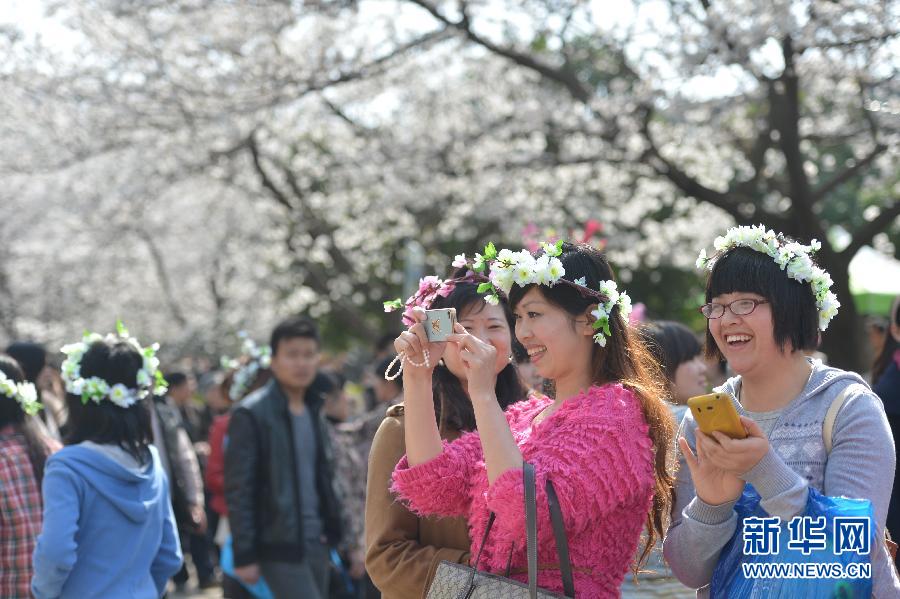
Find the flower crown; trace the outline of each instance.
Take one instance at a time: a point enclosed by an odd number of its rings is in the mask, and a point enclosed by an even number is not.
[[[42,409],[43,405],[38,400],[38,396],[37,391],[33,384],[29,382],[18,383],[8,378],[4,372],[0,371],[0,394],[15,400],[19,403],[22,409],[27,415],[32,416]]]
[[[221,365],[224,369],[235,370],[232,383],[229,392],[229,398],[233,401],[240,400],[253,383],[259,371],[267,369],[271,366],[271,348],[267,346],[258,347],[245,331],[241,331],[237,335],[243,339],[241,357],[237,359],[222,357]]]
[[[811,255],[821,248],[821,243],[814,239],[807,246],[793,241],[786,241],[782,235],[766,229],[763,225],[755,226],[739,226],[730,228],[724,236],[717,237],[714,242],[716,253],[708,258],[705,249],[701,250],[696,263],[697,268],[713,269],[716,262],[728,251],[737,247],[746,247],[769,256],[791,278],[802,283],[810,283],[814,294],[819,315],[819,329],[824,332],[832,318],[836,315],[841,304],[834,293],[830,291],[833,281],[827,272],[814,264]]]
[[[83,404],[92,401],[99,404],[101,400],[107,399],[119,407],[127,408],[151,394],[164,394],[167,388],[167,384],[159,369],[159,361],[156,354],[160,346],[156,343],[143,348],[136,339],[131,337],[121,321],[117,321],[116,333],[103,336],[95,333],[85,332],[81,342],[66,345],[60,349],[67,356],[61,367],[61,373],[67,392],[80,396]],[[143,365],[137,374],[137,389],[130,388],[120,383],[112,385],[102,378],[93,376],[86,379],[81,376],[81,361],[84,355],[94,343],[104,342],[111,343],[123,341],[131,345],[143,357]]]
[[[487,282],[487,278],[470,271],[465,276],[443,280],[436,276],[427,276],[420,279],[419,287],[416,293],[403,302],[399,298],[383,302],[385,312],[389,313],[402,308],[404,309],[402,321],[405,325],[410,326],[415,323],[412,314],[414,308],[419,307],[428,310],[438,297],[448,297],[459,283]],[[467,266],[464,254],[460,254],[454,259],[452,266],[459,268]],[[479,293],[483,293],[482,287],[479,285]]]
[[[597,301],[598,305],[591,313],[595,320],[592,325],[595,331],[594,341],[604,348],[611,333],[609,323],[613,310],[617,305],[622,318],[626,324],[632,309],[631,299],[625,291],[618,291],[615,281],[601,281],[596,290],[588,288],[585,276],[573,281],[563,278],[565,270],[559,257],[562,253],[563,240],[559,240],[555,244],[540,243],[544,254],[536,258],[526,250],[516,252],[506,249],[497,250],[493,243],[489,243],[482,254],[476,254],[470,266],[475,273],[489,272],[488,281],[478,285],[479,293],[490,293],[484,298],[489,303],[497,305],[500,294],[508,295],[514,285],[525,287],[531,284],[553,286],[560,283],[573,287],[584,296]],[[457,257],[457,261],[466,259],[463,255]]]

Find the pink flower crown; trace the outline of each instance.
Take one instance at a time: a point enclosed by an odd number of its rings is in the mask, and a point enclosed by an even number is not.
[[[477,283],[487,281],[487,277],[468,270],[463,277],[454,278],[443,280],[435,275],[423,277],[420,281],[418,290],[403,303],[399,298],[384,302],[384,311],[388,313],[403,308],[402,322],[408,327],[415,323],[412,316],[414,308],[420,307],[426,310],[430,309],[437,297],[448,297],[459,283]]]

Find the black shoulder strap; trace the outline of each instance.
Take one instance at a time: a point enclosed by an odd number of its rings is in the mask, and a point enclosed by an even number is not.
[[[538,571],[537,554],[536,494],[535,471],[533,465],[526,462],[523,465],[524,492],[525,498],[527,557],[528,576],[529,598],[537,599],[537,575]]]
[[[564,591],[566,597],[575,597],[574,584],[566,533],[564,523],[558,498],[554,488],[550,479],[548,478],[545,486],[548,503],[557,549],[558,556]]]

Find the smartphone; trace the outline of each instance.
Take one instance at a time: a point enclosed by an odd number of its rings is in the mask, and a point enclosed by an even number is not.
[[[696,422],[703,433],[709,435],[714,431],[718,431],[734,439],[745,439],[747,435],[738,413],[732,402],[730,395],[726,393],[712,393],[704,395],[692,397],[687,402]]]
[[[454,326],[457,321],[455,308],[447,308],[443,309],[426,310],[426,320],[424,324],[428,340],[432,342],[445,341],[448,335],[453,333]]]

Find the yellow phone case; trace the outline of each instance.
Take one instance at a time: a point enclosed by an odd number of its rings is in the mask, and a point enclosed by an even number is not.
[[[688,400],[688,405],[701,431],[709,436],[714,431],[718,431],[734,439],[743,439],[747,436],[737,411],[733,404],[729,395],[725,393],[712,393],[710,394],[693,397]]]

